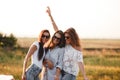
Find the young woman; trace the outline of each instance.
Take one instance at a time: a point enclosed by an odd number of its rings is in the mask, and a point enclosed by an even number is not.
[[[80,40],[78,35],[74,28],[70,28],[68,29],[64,32],[66,43],[64,56],[63,60],[63,64],[62,69],[63,69],[62,76],[62,80],[76,80],[76,76],[77,76],[79,72],[79,68],[80,68],[84,78],[84,80],[88,80],[88,78],[86,76],[85,69],[84,71],[83,57],[82,53],[81,48]],[[58,31],[58,28],[51,14],[50,8],[48,6],[47,9],[48,7],[47,12],[51,20],[53,27],[55,31]]]
[[[48,30],[42,30],[38,38],[38,41],[35,41],[30,47],[26,56],[24,60],[23,67],[22,80],[39,80],[39,73],[40,73],[42,68],[43,58],[45,55],[44,51],[43,46],[49,39],[50,38],[50,34]],[[30,64],[29,68],[27,68],[27,64],[30,58],[32,59],[31,62],[31,66]]]
[[[60,74],[62,73],[60,73],[62,68],[63,62],[62,63],[64,50],[65,44],[65,40],[64,33],[61,31],[59,30],[55,32],[50,42],[51,43],[47,45],[46,49],[45,64],[46,68],[45,71],[43,75],[43,79],[41,80],[60,80],[61,76]]]

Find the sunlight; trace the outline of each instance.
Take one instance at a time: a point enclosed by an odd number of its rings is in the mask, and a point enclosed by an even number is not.
[[[52,34],[54,32],[49,18],[45,11],[47,6],[50,6],[51,10],[51,12],[55,20],[55,21],[61,30],[65,31],[66,29],[70,27],[74,27],[82,38],[120,38],[120,22],[120,1],[118,0],[75,0],[51,0],[19,0],[21,1],[15,0],[1,0],[0,3],[0,32],[2,32],[8,34],[12,33],[19,37],[37,37],[39,33],[42,29],[49,29]]]

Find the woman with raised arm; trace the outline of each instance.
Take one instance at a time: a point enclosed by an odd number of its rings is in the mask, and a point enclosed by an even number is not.
[[[88,79],[85,72],[84,68],[83,57],[81,49],[81,46],[79,37],[75,29],[74,28],[70,28],[68,29],[64,32],[66,43],[64,56],[63,60],[63,64],[62,69],[63,69],[62,74],[62,80],[76,80],[76,76],[77,76],[79,72],[79,67],[83,75],[84,79],[84,80],[88,80]],[[54,30],[57,31],[58,29],[58,28],[51,14],[50,8],[48,7],[47,6],[47,11],[46,11],[48,14],[51,20]]]
[[[43,46],[44,46],[45,43],[49,40],[50,36],[50,34],[48,30],[42,30],[38,38],[38,41],[33,42],[33,43],[30,47],[28,51],[24,60],[23,67],[22,80],[39,80],[39,73],[41,72],[43,64],[43,59],[45,55]],[[30,65],[28,69],[27,67],[27,62],[28,64],[30,57],[31,59],[31,65]]]
[[[61,31],[59,30],[55,32],[49,44],[48,43],[46,47],[45,51],[46,49],[46,54],[44,62],[45,68],[45,70],[43,72],[42,78],[40,79],[45,80],[61,80],[61,73],[63,62],[62,63],[63,57],[65,44],[65,40],[64,33]],[[52,65],[50,64],[48,63],[52,63]]]

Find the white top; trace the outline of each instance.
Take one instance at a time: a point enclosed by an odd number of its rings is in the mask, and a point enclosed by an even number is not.
[[[63,61],[63,70],[68,73],[71,74],[75,75],[76,77],[78,75],[79,71],[79,67],[78,62],[83,62],[83,56],[81,51],[80,53],[80,51],[75,49],[70,45],[66,45],[65,47],[65,51]]]
[[[45,55],[45,53],[44,53],[42,58],[40,59],[42,60],[38,60],[38,55],[39,47],[39,43],[40,42],[36,41],[31,45],[31,48],[34,44],[37,48],[37,49],[33,54],[31,58],[32,64],[34,64],[38,66],[40,68],[42,68],[43,64],[42,66],[43,59]]]

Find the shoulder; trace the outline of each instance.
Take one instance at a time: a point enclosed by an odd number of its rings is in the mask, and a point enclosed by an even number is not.
[[[58,48],[58,53],[60,53],[60,54],[65,52],[65,48],[64,47],[62,48]]]
[[[63,47],[59,49],[64,50],[65,50],[65,47]]]
[[[75,49],[81,52],[82,51],[80,47],[76,47]]]
[[[65,50],[65,47],[60,48],[60,47],[57,49],[61,50]]]
[[[39,42],[38,41],[34,41],[33,44],[37,44],[38,46]]]
[[[39,42],[38,41],[34,41],[31,46],[36,46],[38,49],[39,45]]]
[[[77,53],[82,55],[82,51],[80,47],[75,47],[76,54]]]

